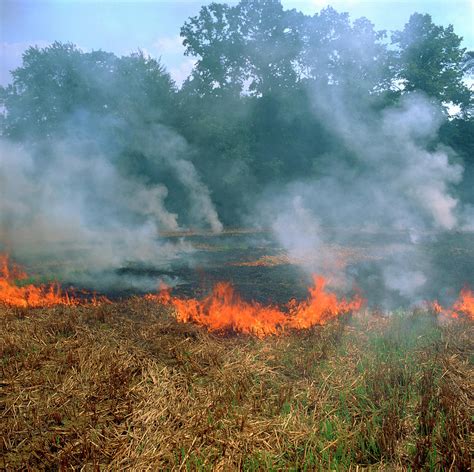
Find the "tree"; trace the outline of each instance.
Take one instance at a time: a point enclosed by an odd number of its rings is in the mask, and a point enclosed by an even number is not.
[[[72,44],[56,42],[46,48],[30,47],[24,53],[22,66],[12,72],[13,83],[1,90],[1,103],[8,112],[3,121],[3,134],[11,138],[20,139],[27,135],[30,139],[34,136],[46,137],[58,131],[66,116],[79,106],[87,104],[99,107],[106,102],[105,94],[106,88],[100,87],[104,93],[91,95],[94,80],[97,84],[108,79],[107,75],[114,66],[115,58],[112,54],[99,51],[86,56]]]
[[[13,139],[21,139],[27,135],[30,139],[35,135],[42,139],[52,136],[57,137],[60,130],[68,126],[70,120],[81,113],[98,117],[112,115],[126,121],[134,120],[138,123],[170,120],[174,110],[173,99],[176,89],[169,76],[159,62],[138,52],[127,57],[118,58],[114,54],[101,51],[83,52],[71,44],[56,42],[45,48],[31,47],[23,54],[23,65],[12,72],[14,82],[1,90],[1,103],[8,113],[3,118],[2,133]]]
[[[285,12],[279,0],[242,0],[238,6],[239,30],[243,37],[244,49],[243,58],[247,66],[246,75],[249,91],[258,95],[263,95],[284,89],[293,89],[299,80],[294,65],[301,48],[299,31],[301,16],[293,10]]]
[[[300,57],[300,68],[306,78],[319,84],[325,85],[329,84],[353,89],[355,93],[370,92],[387,89],[390,78],[389,68],[390,64],[390,55],[384,42],[385,31],[375,31],[372,23],[365,18],[360,18],[351,23],[348,13],[339,13],[331,7],[327,7],[318,14],[306,18],[302,31],[303,45]]]
[[[227,92],[238,94],[243,92],[260,95],[282,88],[293,87],[297,81],[297,75],[294,69],[294,63],[299,53],[298,15],[293,11],[284,11],[279,0],[243,0],[234,7],[215,3],[201,8],[200,14],[189,19],[181,29],[181,34],[186,50],[185,54],[197,57],[197,63],[192,75],[193,88],[200,93],[221,95]]]
[[[451,103],[458,105],[464,110],[469,107],[472,100],[472,94],[463,82],[463,60],[465,49],[460,46],[462,38],[455,34],[452,25],[445,27],[433,24],[431,15],[415,13],[410,17],[409,21],[401,32],[395,32],[392,37],[392,44],[396,46],[397,67],[396,78],[403,86],[405,91],[421,90],[429,96],[446,104]]]
[[[241,91],[245,78],[242,61],[243,39],[238,33],[237,22],[237,8],[222,4],[213,3],[201,8],[199,16],[190,18],[181,29],[181,35],[183,39],[183,44],[186,48],[185,54],[194,56],[198,58],[197,62],[192,74],[192,88],[201,94],[207,95],[224,90]]]

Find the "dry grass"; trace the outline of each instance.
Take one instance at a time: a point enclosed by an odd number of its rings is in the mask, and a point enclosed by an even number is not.
[[[2,456],[0,467],[9,470],[237,470],[362,470],[470,470],[472,453],[473,375],[473,323],[462,322],[439,327],[432,315],[420,313],[395,315],[389,320],[374,314],[342,319],[325,327],[263,340],[242,336],[216,336],[190,325],[177,324],[169,312],[152,302],[134,298],[126,302],[94,307],[59,307],[46,310],[23,310],[0,307],[1,346],[1,412]]]

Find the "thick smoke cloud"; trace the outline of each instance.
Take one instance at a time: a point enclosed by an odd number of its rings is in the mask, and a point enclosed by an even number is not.
[[[89,285],[97,289],[117,289],[130,288],[151,289],[156,287],[156,278],[141,277],[135,280],[115,273],[116,269],[136,264],[146,267],[164,267],[185,254],[190,255],[193,250],[190,244],[181,240],[170,242],[160,238],[160,233],[180,230],[179,215],[167,209],[168,188],[164,184],[144,182],[139,176],[121,171],[111,147],[85,140],[71,131],[84,128],[71,127],[69,136],[38,145],[16,144],[3,139],[0,143],[0,238],[3,248],[18,260],[35,267],[39,273],[46,273],[57,262],[53,275],[64,281]],[[191,162],[182,157],[187,145],[182,138],[171,130],[159,126],[147,131],[147,139],[142,141],[140,151],[157,160],[158,167],[167,168],[184,187],[192,202],[190,210],[196,222],[217,231],[223,229],[207,190]],[[152,144],[160,147],[160,152],[154,150]],[[45,260],[49,268],[40,267]]]
[[[289,183],[282,189],[269,191],[262,202],[260,215],[265,215],[277,238],[293,258],[308,270],[327,273],[335,284],[341,284],[347,287],[354,282],[372,294],[380,293],[372,298],[381,304],[389,306],[401,302],[419,302],[426,296],[428,287],[436,290],[436,268],[428,254],[419,249],[423,242],[437,237],[441,233],[459,228],[466,216],[452,189],[462,178],[463,167],[456,163],[453,151],[446,147],[433,145],[443,118],[441,112],[423,96],[414,94],[405,97],[399,105],[378,113],[362,107],[347,95],[336,94],[314,94],[314,112],[327,125],[327,131],[341,141],[341,155],[316,156],[323,171],[310,178]],[[359,246],[359,252],[365,252],[364,261],[345,267],[341,251],[348,246]],[[364,241],[370,241],[369,247],[364,247]]]

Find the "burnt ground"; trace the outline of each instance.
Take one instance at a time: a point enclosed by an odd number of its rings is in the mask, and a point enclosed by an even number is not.
[[[193,248],[191,252],[185,252],[158,265],[130,263],[105,273],[89,273],[87,267],[71,273],[68,258],[78,262],[82,254],[68,250],[64,257],[58,250],[56,256],[45,258],[35,264],[26,264],[26,269],[34,283],[61,279],[65,288],[72,286],[104,294],[113,299],[121,299],[155,290],[161,281],[172,287],[175,295],[198,297],[208,292],[217,281],[230,281],[244,299],[283,304],[292,298],[304,299],[311,281],[311,273],[318,273],[330,279],[332,291],[349,295],[356,286],[368,300],[370,306],[391,309],[410,306],[423,300],[437,299],[444,304],[451,304],[463,286],[474,287],[474,232],[452,232],[441,235],[423,234],[414,236],[404,232],[364,232],[347,229],[327,229],[329,241],[312,254],[306,254],[299,258],[291,257],[269,232],[237,229],[225,231],[218,235],[201,232],[160,235],[160,242],[167,244],[185,243]],[[411,287],[410,273],[419,272],[427,279],[421,288],[413,293],[401,293],[395,288],[387,288],[383,272],[393,264],[402,276],[398,283]],[[332,260],[333,265],[328,269],[320,259]],[[19,258],[18,263],[26,262]]]
[[[311,261],[293,260],[267,232],[255,233],[234,231],[218,235],[201,234],[182,236],[172,235],[167,237],[171,241],[179,237],[192,244],[195,249],[193,254],[175,262],[165,269],[133,265],[118,269],[117,273],[125,277],[129,276],[159,279],[174,285],[174,293],[186,296],[198,296],[207,292],[216,282],[224,280],[232,283],[244,298],[265,302],[284,303],[293,298],[301,299],[306,296],[308,286],[311,282],[311,271],[322,272],[316,268],[312,270]],[[342,243],[323,246],[322,251],[329,250],[339,261],[348,280],[353,280],[364,295],[370,293],[370,304],[383,305],[387,300],[393,304],[406,305],[412,301],[395,291],[388,294],[381,273],[385,265],[400,261],[401,270],[406,259],[411,264],[409,270],[419,270],[428,278],[420,294],[427,299],[438,299],[450,304],[464,285],[474,286],[474,233],[453,232],[438,236],[424,235],[422,240],[413,245],[407,233],[356,233],[347,231],[346,235],[338,238]],[[411,255],[416,250],[416,261]]]

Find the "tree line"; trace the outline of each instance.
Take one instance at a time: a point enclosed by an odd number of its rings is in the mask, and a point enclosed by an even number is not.
[[[24,52],[22,65],[12,72],[12,83],[0,89],[1,136],[34,148],[38,164],[47,163],[50,144],[63,139],[79,152],[102,153],[123,173],[150,184],[165,183],[168,189],[167,206],[179,214],[184,225],[192,217],[182,210],[190,196],[182,179],[177,179],[169,158],[174,155],[191,161],[211,194],[221,220],[228,225],[239,224],[257,195],[270,185],[277,186],[293,179],[323,175],[326,159],[350,159],[351,149],[329,130],[323,117],[314,112],[314,102],[321,96],[337,96],[351,104],[362,116],[367,112],[375,114],[395,105],[407,94],[423,93],[447,115],[456,109],[455,114],[445,121],[431,146],[443,143],[452,147],[466,168],[459,190],[465,198],[474,200],[471,184],[474,180],[474,138],[473,95],[465,80],[473,73],[473,53],[462,47],[462,40],[450,26],[445,27],[434,24],[430,15],[414,13],[400,32],[378,31],[367,18],[351,19],[348,14],[328,7],[313,15],[284,9],[278,0],[241,0],[236,6],[214,3],[202,7],[198,15],[187,20],[180,30],[186,55],[195,59],[194,69],[181,87],[177,87],[160,61],[138,52],[122,57],[102,51],[83,52],[73,44],[56,42],[45,48],[31,47]]]

